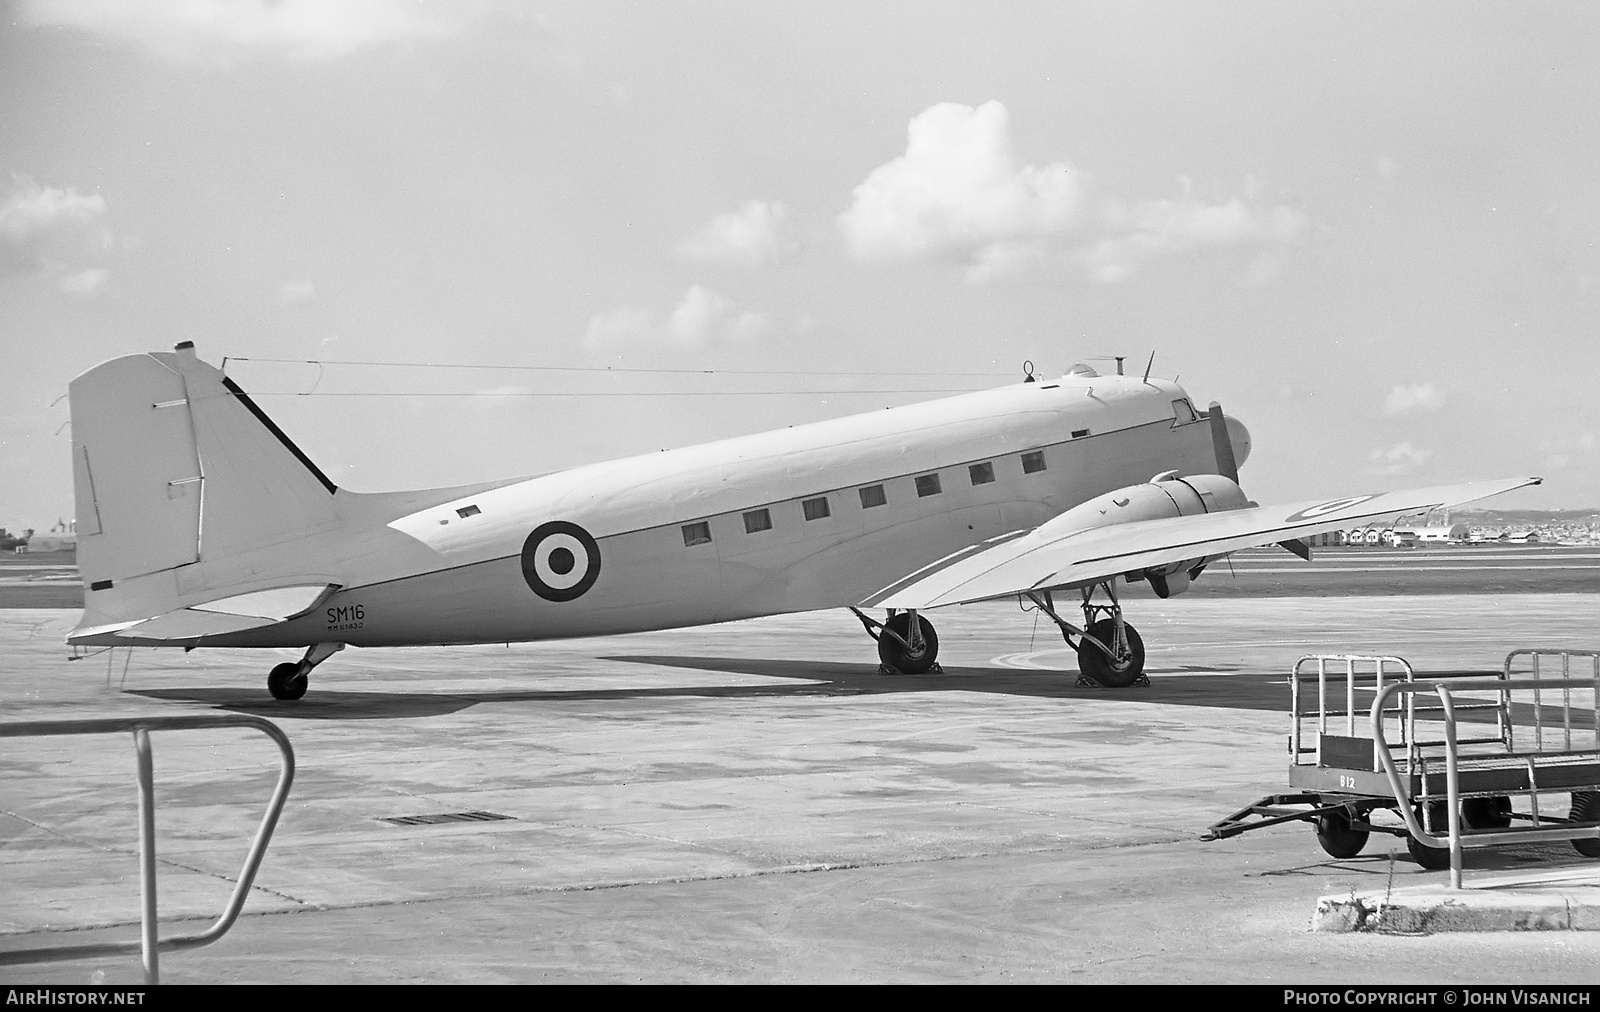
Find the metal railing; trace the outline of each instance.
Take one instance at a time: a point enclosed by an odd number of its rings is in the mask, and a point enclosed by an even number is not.
[[[1321,740],[1330,733],[1330,721],[1344,723],[1343,735],[1348,738],[1356,737],[1358,718],[1364,729],[1371,710],[1357,706],[1357,693],[1370,691],[1381,696],[1388,685],[1398,680],[1407,684],[1418,680],[1413,667],[1406,659],[1392,655],[1342,654],[1313,654],[1300,657],[1290,671],[1291,731],[1289,746],[1292,763],[1302,763],[1302,756],[1311,756],[1313,762],[1321,762]],[[1418,718],[1441,712],[1438,707],[1417,707],[1413,696],[1408,696],[1404,704],[1397,703],[1385,713],[1394,720],[1398,739],[1394,746],[1416,756],[1422,748],[1442,746],[1445,741],[1418,738]],[[1503,702],[1458,704],[1458,710],[1492,710],[1496,712],[1495,736],[1464,739],[1460,744],[1501,744],[1510,749],[1509,712]],[[1314,711],[1306,699],[1302,684],[1312,680],[1306,667],[1314,661],[1317,688]],[[1329,675],[1344,681],[1343,708],[1338,708],[1337,689],[1330,701]],[[1317,747],[1305,746],[1305,723],[1314,720]],[[1381,773],[1382,767],[1375,741],[1370,770]],[[1475,674],[1449,675],[1452,685],[1460,682],[1463,677],[1482,677]],[[1432,681],[1446,676],[1433,676]]]
[[[1505,659],[1501,676],[1509,681],[1515,679],[1517,658],[1529,658],[1529,670],[1533,679],[1542,678],[1541,661],[1547,658],[1559,661],[1562,693],[1563,749],[1573,750],[1572,705],[1571,689],[1574,683],[1581,684],[1580,677],[1573,675],[1573,658],[1588,658],[1590,671],[1588,678],[1591,690],[1600,687],[1600,651],[1521,648],[1510,652]],[[1534,748],[1542,753],[1545,749],[1541,693],[1535,693],[1533,705]],[[1600,748],[1600,692],[1597,692],[1588,709],[1590,741],[1592,747]],[[1508,752],[1514,749],[1514,732],[1509,725],[1509,712],[1505,741]]]
[[[1381,693],[1385,686],[1386,666],[1392,665],[1392,676],[1411,683],[1415,677],[1412,667],[1404,658],[1390,655],[1342,654],[1314,654],[1300,657],[1292,668],[1289,681],[1291,693],[1291,762],[1299,762],[1299,756],[1310,753],[1320,753],[1320,738],[1329,732],[1329,718],[1346,717],[1345,735],[1354,737],[1356,733],[1356,691],[1359,681],[1368,675],[1360,666],[1372,665],[1371,675],[1376,691]],[[1308,717],[1302,697],[1301,682],[1310,680],[1302,671],[1308,662],[1315,662],[1317,682],[1317,733],[1319,744],[1317,750],[1303,747],[1302,724]],[[1345,705],[1344,710],[1330,709],[1328,697],[1329,662],[1344,665]],[[1400,730],[1403,740],[1408,736],[1406,727],[1403,723]],[[1378,760],[1374,757],[1373,772],[1378,770]]]
[[[0,723],[0,738],[35,736],[103,734],[132,731],[135,745],[139,801],[138,812],[142,917],[140,940],[0,952],[0,965],[59,961],[141,951],[146,983],[159,983],[159,952],[198,948],[219,940],[231,927],[241,911],[292,785],[295,768],[293,749],[285,733],[271,721],[250,714],[212,714]],[[162,939],[158,937],[153,762],[149,731],[207,729],[240,726],[260,730],[276,743],[281,755],[279,779],[223,913],[207,931]]]
[[[1538,808],[1538,752],[1509,755],[1526,763],[1529,787],[1524,792],[1532,797],[1534,825],[1528,827],[1475,830],[1466,835],[1461,826],[1460,749],[1456,728],[1457,705],[1452,691],[1492,691],[1500,694],[1501,709],[1509,715],[1509,698],[1512,692],[1532,690],[1537,698],[1540,691],[1564,689],[1569,702],[1574,679],[1508,679],[1504,672],[1499,676],[1437,681],[1394,682],[1380,692],[1371,707],[1370,721],[1376,751],[1396,800],[1396,809],[1411,835],[1424,846],[1449,848],[1451,888],[1462,887],[1462,852],[1465,847],[1479,848],[1514,842],[1600,838],[1600,824],[1573,825],[1563,820],[1547,820],[1558,824],[1541,824]],[[1409,703],[1417,692],[1433,691],[1439,698],[1443,715],[1446,777],[1446,836],[1429,833],[1413,808],[1412,799],[1384,733],[1384,712],[1391,698],[1405,692]],[[1414,773],[1419,766],[1414,743],[1407,773]],[[1508,743],[1512,735],[1509,719],[1502,726]],[[1600,669],[1590,686],[1600,689]],[[1563,714],[1570,729],[1570,712]]]

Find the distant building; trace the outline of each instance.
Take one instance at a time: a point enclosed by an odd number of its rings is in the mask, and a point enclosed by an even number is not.
[[[53,552],[64,550],[75,550],[76,544],[75,523],[59,519],[48,532],[41,534],[30,531],[26,545],[18,550],[33,553]]]
[[[28,540],[23,550],[28,553],[35,553],[50,552],[76,549],[76,533],[52,533],[50,534],[36,534]]]
[[[1447,525],[1416,527],[1407,532],[1414,536],[1417,542],[1422,544],[1455,543],[1466,542],[1470,536],[1470,528],[1464,522]]]

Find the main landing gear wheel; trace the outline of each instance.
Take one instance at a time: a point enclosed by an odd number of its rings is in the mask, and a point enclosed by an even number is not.
[[[1145,651],[1142,639],[1132,625],[1124,622],[1122,627],[1125,638],[1125,651],[1119,651],[1116,642],[1116,621],[1110,617],[1091,623],[1085,632],[1123,655],[1115,661],[1093,643],[1081,639],[1076,649],[1081,676],[1109,688],[1123,688],[1133,685],[1144,672]]]
[[[1335,858],[1343,859],[1356,857],[1368,842],[1370,831],[1352,828],[1348,813],[1337,809],[1318,816],[1315,823],[1316,836],[1319,844],[1326,853]]]
[[[881,664],[902,674],[923,674],[934,666],[938,651],[938,638],[932,623],[920,615],[916,616],[921,640],[920,649],[914,650],[901,641],[912,639],[909,634],[911,613],[902,612],[888,619],[884,624],[884,633],[879,635],[877,642]]]
[[[1571,805],[1569,817],[1572,821],[1581,822],[1600,821],[1600,792],[1573,792],[1571,796]],[[1583,856],[1593,858],[1600,858],[1600,838],[1589,838],[1570,841],[1575,849]]]
[[[309,680],[306,674],[301,672],[301,662],[285,662],[274,667],[269,674],[267,683],[270,694],[277,700],[299,700],[307,690]]]

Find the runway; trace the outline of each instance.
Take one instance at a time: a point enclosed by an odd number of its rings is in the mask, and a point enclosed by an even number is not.
[[[1409,862],[1398,839],[1377,836],[1358,859],[1329,860],[1304,826],[1280,827],[1213,844],[1195,839],[1214,820],[1285,785],[1286,671],[1301,653],[1355,649],[1406,656],[1422,671],[1494,671],[1512,646],[1600,646],[1600,594],[1561,594],[1139,599],[1128,608],[1148,647],[1151,688],[1115,691],[1076,687],[1060,636],[1011,604],[936,611],[944,673],[917,677],[878,676],[873,646],[848,612],[829,612],[662,633],[527,646],[345,651],[317,670],[305,700],[275,703],[262,684],[279,651],[118,652],[69,663],[61,640],[77,613],[46,609],[0,610],[0,706],[7,720],[238,710],[264,715],[288,731],[300,760],[294,791],[243,918],[215,947],[162,957],[167,982],[971,982],[1595,982],[1599,933],[1411,937],[1311,934],[1307,926],[1318,895],[1443,878]],[[138,934],[132,746],[123,739],[8,741],[0,797],[0,948]],[[220,908],[276,771],[272,747],[242,732],[156,734],[161,905],[166,931],[193,930]],[[0,979],[31,983],[138,982],[137,958],[0,968]],[[1585,865],[1567,844],[1470,855],[1468,874]],[[388,820],[489,812],[497,820],[402,825]]]

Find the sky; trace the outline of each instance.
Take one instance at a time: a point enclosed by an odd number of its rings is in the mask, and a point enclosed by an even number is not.
[[[67,382],[100,361],[188,341],[242,385],[337,483],[362,492],[519,476],[1018,381],[1030,360],[1042,376],[1123,356],[1246,421],[1255,443],[1241,483],[1262,503],[1532,473],[1547,483],[1494,501],[1504,507],[1600,507],[1600,332],[1600,9],[1592,4],[911,2],[413,3],[408,0],[0,0],[0,526],[46,529],[72,512]]]

